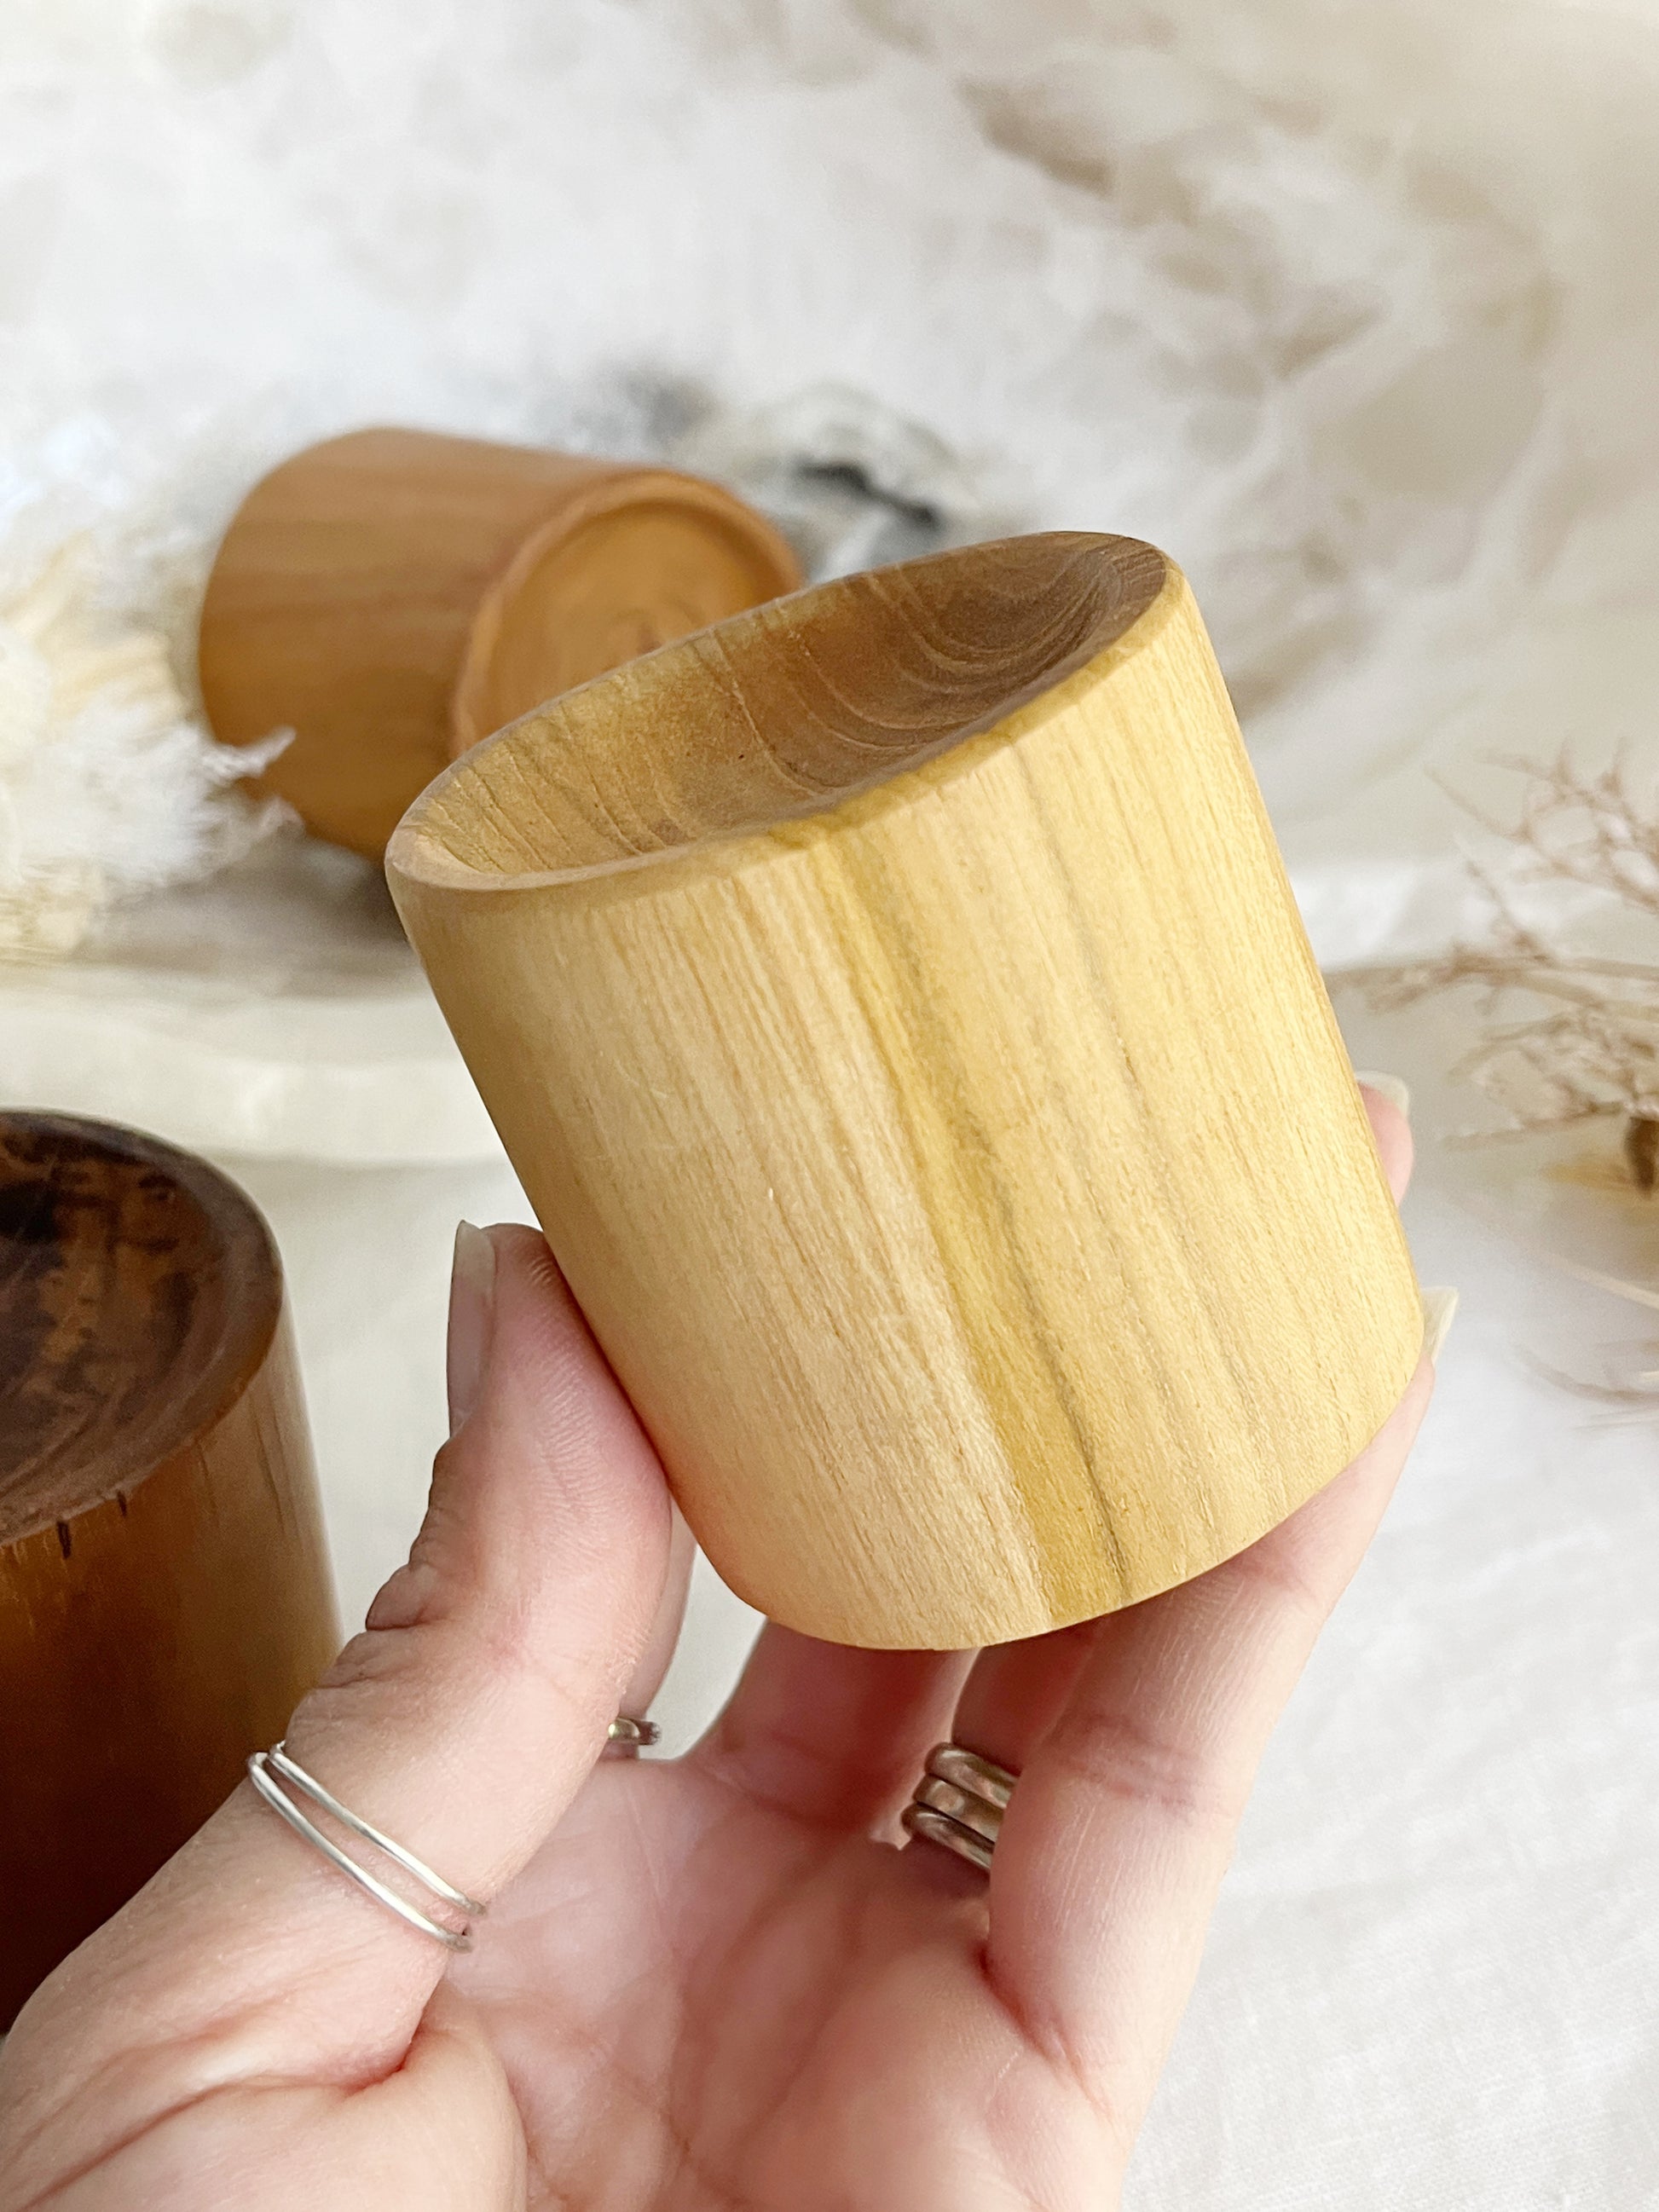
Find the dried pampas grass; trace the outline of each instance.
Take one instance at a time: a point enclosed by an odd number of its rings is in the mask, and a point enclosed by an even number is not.
[[[104,908],[122,896],[205,874],[241,855],[286,811],[273,804],[256,807],[228,789],[273,757],[283,738],[239,751],[215,744],[182,694],[161,630],[119,620],[98,605],[96,567],[88,540],[80,536],[64,544],[23,584],[0,601],[0,958],[44,958],[73,950]]]

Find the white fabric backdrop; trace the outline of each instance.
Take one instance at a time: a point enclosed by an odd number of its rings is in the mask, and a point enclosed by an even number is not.
[[[1332,966],[1443,942],[1462,910],[1450,805],[1426,770],[1476,781],[1481,753],[1650,744],[1659,608],[1654,7],[1409,0],[1335,11],[1310,0],[10,0],[0,49],[0,903],[27,878],[70,925],[124,887],[185,885],[118,913],[64,967],[0,969],[0,1097],[115,1114],[216,1152],[270,1212],[289,1267],[341,1582],[351,1616],[404,1549],[439,1433],[443,1280],[453,1223],[522,1208],[372,881],[336,857],[277,844],[216,884],[187,886],[243,832],[210,790],[186,652],[196,589],[216,531],[245,483],[293,444],[372,418],[659,453],[691,425],[836,378],[939,435],[1018,522],[1139,530],[1183,560],[1210,615],[1321,956]],[[1589,1372],[1629,1318],[1529,1255],[1510,1234],[1522,1206],[1503,1169],[1435,1148],[1409,1215],[1423,1278],[1464,1289],[1435,1413],[1397,1506],[1278,1739],[1130,2196],[1146,2212],[1632,2212],[1659,2203],[1652,1875],[1659,1819],[1659,1485],[1652,1431],[1550,1383],[1536,1358]],[[705,1581],[664,1712],[681,1739],[718,1698],[750,1630],[741,1607]],[[1412,1077],[1428,1134],[1468,1115],[1438,1085],[1454,1044],[1437,1016],[1375,1023],[1347,1006],[1358,1059]],[[89,683],[96,714],[71,725],[52,673],[143,660],[144,685]],[[1629,1217],[1613,1241],[1652,1265],[1652,1217]]]
[[[1152,536],[1190,569],[1235,689],[1322,960],[1339,965],[1442,942],[1465,906],[1449,845],[1457,815],[1428,767],[1478,786],[1485,753],[1654,745],[1649,708],[1659,662],[1659,269],[1655,0],[1601,8],[1575,0],[1401,0],[1334,12],[1316,0],[10,0],[0,35],[0,931],[71,938],[112,894],[199,874],[244,836],[194,713],[190,640],[201,577],[219,526],[253,476],[304,440],[377,418],[657,453],[714,422],[836,380],[955,448],[994,511],[1026,526],[1107,526]],[[308,956],[273,1004],[243,946],[190,945],[222,923],[187,902],[137,960],[120,924],[57,1000],[0,981],[0,1017],[21,1090],[106,1111],[120,1096],[184,1139],[337,1158],[410,1158],[409,1103],[429,1088],[434,1150],[476,1153],[478,1131],[417,992],[389,971],[384,940]],[[343,1063],[318,1000],[342,1016],[355,983],[369,1046]]]

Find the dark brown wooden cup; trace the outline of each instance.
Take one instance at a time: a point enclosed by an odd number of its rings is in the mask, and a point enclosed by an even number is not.
[[[276,1249],[251,1200],[206,1162],[127,1129],[60,1115],[0,1113],[0,2030],[51,1969],[143,1885],[234,1788],[248,1753],[280,1738],[294,1705],[327,1665],[339,1642],[311,1450]]]

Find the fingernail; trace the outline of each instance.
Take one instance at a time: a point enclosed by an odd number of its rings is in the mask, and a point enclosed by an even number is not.
[[[447,1328],[447,1370],[450,1431],[452,1438],[465,1421],[477,1401],[484,1374],[492,1325],[496,1252],[488,1232],[463,1219],[455,1233]]]
[[[1425,1327],[1424,1349],[1431,1364],[1437,1364],[1440,1352],[1448,1335],[1459,1304],[1459,1292],[1455,1287],[1424,1288],[1420,1292]]]
[[[1387,1098],[1409,1121],[1411,1109],[1411,1092],[1408,1085],[1400,1077],[1383,1072],[1355,1070],[1356,1079],[1359,1084]]]

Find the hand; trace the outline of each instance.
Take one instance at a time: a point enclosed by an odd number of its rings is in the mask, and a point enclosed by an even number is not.
[[[860,1652],[768,1627],[727,1710],[695,1751],[672,1764],[600,1758],[611,1715],[641,1711],[667,1663],[687,1567],[659,1464],[537,1235],[500,1227],[460,1251],[450,1333],[454,1437],[439,1455],[429,1510],[412,1556],[289,1731],[292,1754],[349,1804],[491,1908],[462,1959],[407,1929],[291,1834],[246,1784],[155,1881],[37,1993],[0,2060],[0,2211],[485,2212],[517,2206],[607,2212],[1072,2212],[1111,2203],[1196,1966],[1207,1918],[1265,1740],[1387,1500],[1430,1394],[1426,1360],[1387,1428],[1346,1474],[1252,1550],[1167,1595],[1074,1629],[978,1656]],[[902,1841],[896,1823],[932,1742],[950,1735],[1022,1773],[988,1880],[933,1844]],[[1396,1189],[1408,1173],[1409,1134],[1392,1106],[1367,1098]]]

